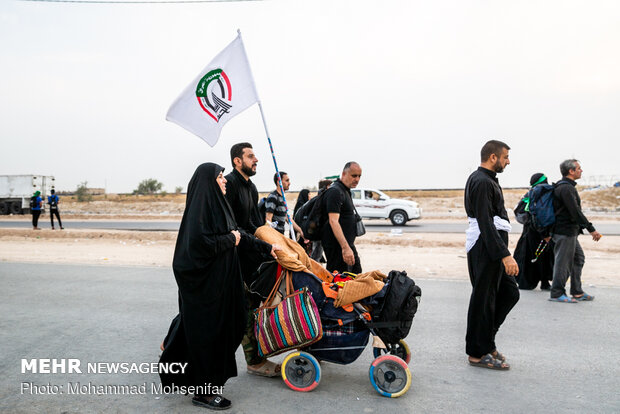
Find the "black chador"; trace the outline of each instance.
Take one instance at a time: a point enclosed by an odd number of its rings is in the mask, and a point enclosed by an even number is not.
[[[468,179],[465,190],[465,207],[470,223],[468,234],[468,246],[469,250],[467,254],[469,275],[472,287],[467,320],[466,352],[470,357],[479,358],[495,350],[495,336],[500,326],[519,299],[519,292],[515,280],[504,272],[502,259],[510,254],[508,250],[508,233],[504,228],[509,227],[508,218],[504,205],[503,193],[496,177],[496,173],[480,166]]]
[[[178,287],[179,301],[179,315],[173,320],[164,343],[165,348],[160,359],[162,363],[180,362],[188,364],[184,374],[160,374],[163,385],[206,386],[223,386],[228,379],[237,375],[235,352],[240,343],[244,333],[247,312],[244,297],[244,289],[235,237],[230,231],[237,229],[232,210],[215,179],[224,169],[216,164],[206,163],[198,167],[188,186],[187,201],[176,243],[173,261],[173,270]],[[255,244],[257,239],[242,232],[240,244]]]
[[[549,290],[553,274],[554,259],[553,250],[554,250],[553,241],[545,242],[543,239],[550,235],[546,232],[540,233],[534,226],[529,214],[526,210],[529,203],[528,198],[528,192],[515,208],[515,215],[522,216],[523,231],[517,243],[514,254],[514,258],[518,265],[519,269],[519,273],[517,277],[517,282],[520,289],[530,290],[536,288],[539,282],[542,290]],[[540,184],[548,184],[547,177],[541,173],[532,174],[530,181],[531,189]]]
[[[514,258],[519,267],[519,273],[517,279],[518,285],[520,289],[531,290],[536,288],[539,282],[541,290],[549,290],[553,274],[554,257],[553,254],[553,243],[550,239],[547,246],[543,239],[544,235],[538,232],[528,220],[523,226],[523,231],[514,251]],[[536,256],[537,249],[541,254]]]

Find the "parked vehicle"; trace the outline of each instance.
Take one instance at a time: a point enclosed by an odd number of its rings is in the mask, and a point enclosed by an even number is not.
[[[35,191],[40,191],[42,200],[42,210],[45,210],[45,201],[55,185],[55,179],[53,176],[31,175],[0,175],[0,215],[17,214],[28,214],[30,211],[30,199]]]
[[[361,188],[354,188],[351,191],[354,204],[360,216],[365,219],[390,219],[393,225],[398,226],[404,226],[408,221],[421,218],[422,210],[417,202],[407,200],[392,198],[380,191],[375,189]]]

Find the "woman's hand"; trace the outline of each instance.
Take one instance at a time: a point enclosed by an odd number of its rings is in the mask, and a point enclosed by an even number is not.
[[[276,252],[278,251],[282,251],[282,248],[278,245],[273,243],[272,248],[270,253],[276,260],[277,258]]]
[[[241,238],[240,232],[236,230],[232,230],[231,232],[235,237],[235,246],[238,246]]]

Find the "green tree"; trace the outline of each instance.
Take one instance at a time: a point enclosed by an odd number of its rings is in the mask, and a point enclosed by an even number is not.
[[[78,203],[79,202],[85,202],[90,201],[92,200],[92,196],[93,195],[88,192],[87,181],[84,181],[77,186],[76,194]]]
[[[181,193],[183,189],[183,187],[182,186],[179,186],[175,187],[175,194],[181,194]]]
[[[154,179],[150,178],[146,179],[139,183],[138,188],[134,190],[134,194],[154,194],[161,190],[164,184]]]

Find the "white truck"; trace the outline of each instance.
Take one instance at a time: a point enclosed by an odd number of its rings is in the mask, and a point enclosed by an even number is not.
[[[351,192],[354,205],[359,215],[365,219],[390,219],[394,226],[404,226],[409,220],[421,218],[422,210],[417,202],[407,200],[392,198],[379,190],[366,188],[353,188]]]
[[[30,211],[30,199],[36,191],[40,191],[42,200],[42,210],[45,210],[46,197],[50,194],[50,190],[55,188],[55,179],[53,176],[33,175],[0,175],[0,215],[17,214],[28,214]]]

